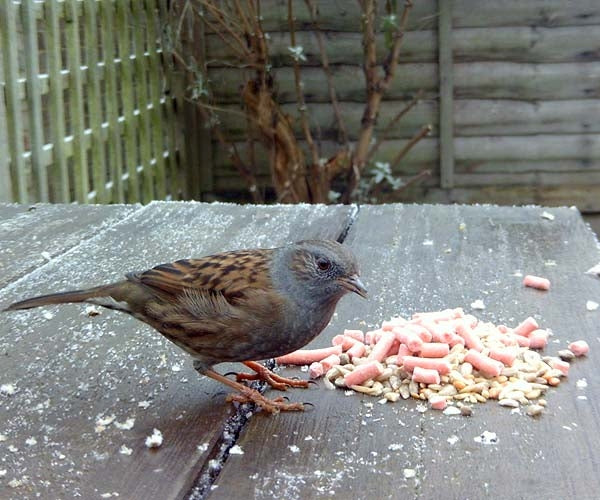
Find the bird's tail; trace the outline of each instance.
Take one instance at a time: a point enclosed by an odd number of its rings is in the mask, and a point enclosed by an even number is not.
[[[123,283],[112,284],[100,286],[83,290],[68,291],[39,296],[16,302],[8,306],[4,311],[8,311],[28,309],[43,306],[57,304],[69,303],[88,302],[116,309],[127,310],[125,307],[111,307],[111,303],[118,304],[113,296]]]

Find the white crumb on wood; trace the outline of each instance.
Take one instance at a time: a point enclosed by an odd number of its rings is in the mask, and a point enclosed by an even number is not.
[[[101,426],[105,427],[111,424],[116,418],[117,417],[113,414],[111,415],[106,417],[102,416],[98,417],[95,422],[96,426]]]
[[[127,455],[131,455],[133,450],[125,445],[124,444],[120,447],[119,452],[120,454]]]
[[[157,448],[161,446],[163,442],[163,436],[160,430],[159,430],[155,428],[153,431],[152,435],[146,437],[145,443],[148,448]]]
[[[139,401],[138,403],[138,407],[143,408],[141,409],[146,409],[150,406],[150,402],[148,401]]]
[[[586,303],[586,309],[589,311],[594,311],[598,309],[600,305],[600,304],[594,301],[590,300],[589,299]]]
[[[423,247],[424,246],[433,246],[434,243],[433,240],[427,239],[422,242]]]
[[[300,448],[298,446],[294,445],[288,445],[288,447],[292,453],[298,453],[300,452]]]
[[[84,310],[84,313],[89,316],[96,316],[101,314],[101,309],[94,305],[87,305]]]
[[[54,314],[49,311],[43,311],[43,313],[42,314],[45,319],[49,320],[53,318],[54,316]]]
[[[114,422],[114,426],[122,430],[128,430],[132,429],[135,423],[135,418],[131,417],[127,419],[122,423],[116,421]]]
[[[498,438],[495,432],[493,432],[485,430],[481,435],[474,437],[474,441],[485,445],[496,444],[498,443]]]
[[[393,451],[399,451],[403,449],[403,444],[399,443],[393,443],[388,446],[388,450]]]
[[[7,473],[7,470],[6,469],[2,469],[1,471],[0,469],[0,478],[3,477],[5,477]]]
[[[576,387],[579,389],[583,389],[587,387],[588,385],[586,378],[582,378],[576,381]]]
[[[41,256],[46,260],[50,261],[51,259],[52,258],[50,253],[46,251],[42,251],[44,252],[41,252]]]
[[[542,211],[541,217],[548,220],[554,220],[555,218],[555,216],[553,214],[546,211],[544,211],[543,213]]]
[[[235,445],[230,448],[229,453],[231,455],[243,455],[244,453],[243,449],[239,445]]]
[[[413,478],[416,476],[416,471],[415,469],[405,468],[403,471],[404,478],[408,479]]]
[[[181,365],[180,365],[176,363],[171,366],[171,370],[174,372],[178,372],[181,371]]]
[[[208,441],[203,443],[197,446],[197,450],[201,453],[207,452],[209,445]]]
[[[483,310],[485,309],[485,305],[483,301],[484,300],[478,299],[471,303],[471,308],[474,309],[479,310]]]
[[[456,415],[460,415],[461,413],[460,409],[458,407],[454,406],[448,406],[443,412],[444,414],[449,416]]]
[[[0,394],[8,396],[11,396],[15,394],[16,390],[16,388],[14,384],[4,384],[0,385]]]
[[[451,445],[452,445],[456,444],[459,440],[459,438],[458,436],[454,434],[447,438],[447,442]]]
[[[35,437],[30,437],[25,440],[25,444],[29,446],[33,446],[37,444],[37,441]]]

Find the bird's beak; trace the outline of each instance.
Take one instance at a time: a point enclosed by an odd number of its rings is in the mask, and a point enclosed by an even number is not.
[[[339,281],[341,285],[349,291],[355,293],[364,298],[367,298],[367,291],[364,285],[359,278],[355,273],[354,275],[348,277],[340,278]]]

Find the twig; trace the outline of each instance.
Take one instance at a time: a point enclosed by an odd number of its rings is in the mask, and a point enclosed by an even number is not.
[[[422,127],[407,143],[400,151],[395,157],[390,164],[391,171],[392,170],[397,167],[402,159],[419,141],[430,133],[433,127],[429,124]]]
[[[319,152],[313,139],[309,124],[307,108],[302,87],[299,61],[299,57],[293,57],[293,66],[296,92],[298,104],[298,109],[303,131],[311,156],[311,177],[309,180],[314,201],[323,202],[322,191],[329,186],[322,186],[325,179],[321,174],[321,169],[319,163]],[[293,11],[293,0],[288,0],[288,22],[291,46],[296,48],[296,41]]]
[[[366,159],[367,164],[371,160],[382,144],[387,139],[390,132],[403,116],[404,116],[414,107],[419,103],[424,94],[423,90],[419,90],[412,100],[390,120],[384,129],[380,133],[375,143],[367,154]]]
[[[336,120],[344,145],[349,149],[349,141],[347,132],[341,112],[334,85],[328,58],[323,37],[323,33],[316,19],[316,6],[312,0],[304,0],[310,13],[311,19],[318,44],[321,57],[322,68],[326,76],[330,99]]]

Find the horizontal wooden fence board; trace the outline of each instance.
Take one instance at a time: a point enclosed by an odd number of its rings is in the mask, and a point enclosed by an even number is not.
[[[551,63],[595,61],[599,58],[600,34],[600,25],[585,26],[585,45],[580,38],[581,26],[542,28],[531,26],[519,26],[468,28],[456,28],[452,30],[453,59],[457,62],[500,61],[530,63]],[[326,42],[325,47],[330,64],[356,64],[363,59],[362,33],[323,31]],[[433,30],[421,31],[410,31],[406,33],[400,53],[401,63],[432,62],[437,61],[437,32]],[[206,38],[208,67],[216,67],[235,64],[237,60],[235,53],[224,43],[219,35],[207,33]],[[268,45],[271,62],[275,68],[291,64],[290,40],[289,31],[269,33]],[[321,66],[321,55],[314,31],[300,31],[295,33],[297,47],[301,46],[306,60],[298,61],[301,66]],[[387,55],[383,34],[376,37],[378,61],[380,64]]]
[[[600,7],[596,0],[580,0],[566,3],[561,0],[534,1],[512,0],[484,1],[476,0],[454,0],[452,25],[458,27],[511,26],[537,26],[546,27],[580,25],[600,25]],[[357,2],[332,2],[318,2],[318,17],[321,27],[328,30],[359,32],[360,7]],[[262,26],[267,32],[288,30],[287,11],[287,2],[280,0],[262,0],[261,5]],[[435,26],[437,21],[437,2],[433,0],[413,1],[413,7],[409,18],[408,29],[429,29]],[[294,14],[296,19],[295,24],[298,30],[311,27],[310,16],[304,2],[295,2]],[[384,3],[379,2],[380,12]],[[400,8],[404,2],[397,2]]]
[[[556,100],[595,98],[600,97],[600,64],[590,62],[546,64],[532,64],[501,62],[481,62],[476,64],[468,63],[455,63],[454,70],[455,98],[486,99]],[[408,63],[398,65],[397,73],[386,95],[387,99],[404,99],[420,90],[436,96],[438,79],[436,63]],[[332,76],[339,100],[344,101],[364,102],[366,96],[363,69],[359,66],[340,65],[332,68]],[[245,81],[243,75],[252,75],[234,68],[211,68],[208,74],[215,97],[219,103],[231,103],[240,102],[241,85]],[[321,68],[304,67],[301,74],[306,102],[328,102],[329,98],[326,78]],[[273,70],[279,103],[296,103],[293,69],[287,67]]]

